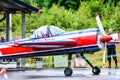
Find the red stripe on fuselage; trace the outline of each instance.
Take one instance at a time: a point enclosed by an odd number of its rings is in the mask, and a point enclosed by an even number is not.
[[[25,48],[10,46],[12,47],[4,48],[0,49],[1,52],[3,56],[6,55],[13,55],[17,53],[21,53],[24,54],[26,52],[30,52],[35,51],[31,48]]]
[[[84,46],[97,44],[97,42],[96,35],[90,35],[88,36],[87,36],[83,37],[85,36],[80,37],[77,39],[77,43],[76,46]]]

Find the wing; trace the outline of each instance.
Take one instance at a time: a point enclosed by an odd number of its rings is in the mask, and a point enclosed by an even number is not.
[[[65,40],[58,40],[44,41],[40,41],[32,42],[28,42],[18,43],[18,46],[23,47],[37,48],[45,48],[43,49],[48,48],[57,48],[70,47],[74,46],[76,43],[76,41],[71,39],[67,39]]]

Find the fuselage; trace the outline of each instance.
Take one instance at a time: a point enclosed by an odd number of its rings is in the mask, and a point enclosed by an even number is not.
[[[99,30],[94,28],[95,29],[89,29],[74,31],[70,32],[66,32],[53,37],[42,38],[40,39],[36,38],[38,39],[26,38],[27,39],[16,40],[8,42],[2,43],[0,45],[0,58],[15,57],[27,57],[42,56],[53,55],[66,54],[70,52],[75,53],[92,53],[97,51],[100,50],[100,49],[97,43],[97,34]],[[75,45],[74,46],[62,47],[57,47],[58,46],[57,44],[56,47],[55,47],[52,46],[56,46],[54,45],[47,45],[47,42],[56,42],[60,43],[58,42],[62,41],[66,39],[70,39],[75,41]],[[46,42],[46,45],[31,45],[33,44],[24,47],[18,46],[20,43],[23,43],[25,42],[29,43],[30,42]]]

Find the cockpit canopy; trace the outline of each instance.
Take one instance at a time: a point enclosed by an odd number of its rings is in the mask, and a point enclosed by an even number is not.
[[[34,31],[32,35],[31,34],[30,38],[42,38],[53,37],[65,32],[65,31],[55,26],[43,26]]]

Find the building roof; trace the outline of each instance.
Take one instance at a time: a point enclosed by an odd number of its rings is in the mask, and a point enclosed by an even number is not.
[[[0,0],[0,13],[7,13],[5,12],[10,13],[14,13],[12,14],[19,13],[29,13],[27,14],[36,13],[40,13],[41,12],[40,9],[37,8],[30,5],[19,0]]]

